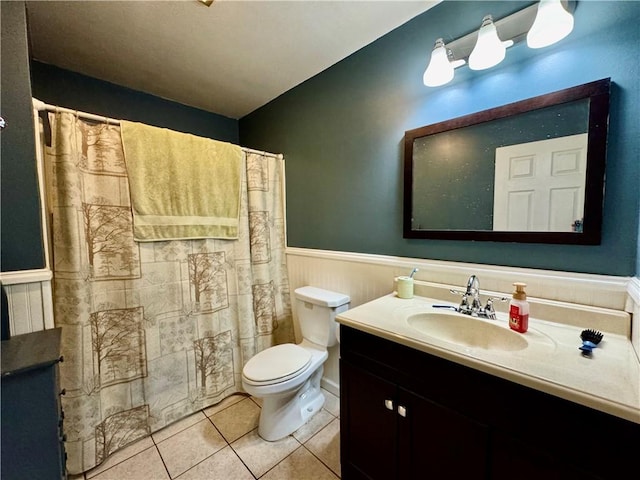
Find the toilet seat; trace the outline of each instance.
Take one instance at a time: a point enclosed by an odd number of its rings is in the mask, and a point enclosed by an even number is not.
[[[283,382],[296,376],[308,367],[311,362],[312,354],[306,349],[294,344],[283,344],[268,348],[260,352],[249,360],[243,370],[243,378],[249,383],[255,385],[264,385]]]

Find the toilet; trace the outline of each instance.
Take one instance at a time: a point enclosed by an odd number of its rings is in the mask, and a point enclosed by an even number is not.
[[[347,310],[350,298],[346,295],[310,286],[305,286],[295,290],[296,309],[303,339],[300,344],[281,344],[263,350],[250,359],[243,368],[242,383],[246,392],[263,400],[258,429],[259,436],[268,441],[276,441],[294,432],[308,421],[323,406],[325,399],[320,389],[320,382],[323,372],[323,364],[328,357],[327,348],[336,344],[336,333],[339,326],[335,320],[336,315]]]

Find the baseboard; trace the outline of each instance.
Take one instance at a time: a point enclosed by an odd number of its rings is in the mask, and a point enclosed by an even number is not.
[[[339,383],[325,377],[324,376],[321,380],[321,387],[323,388],[334,395],[338,397],[340,396],[340,388]]]

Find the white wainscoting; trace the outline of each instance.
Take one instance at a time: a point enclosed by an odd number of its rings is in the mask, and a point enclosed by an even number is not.
[[[637,324],[640,313],[640,281],[626,277],[586,274],[475,264],[342,252],[297,248],[287,248],[287,262],[291,292],[301,286],[310,285],[347,294],[351,299],[351,308],[392,292],[396,276],[409,274],[413,267],[420,268],[415,279],[441,284],[459,289],[466,285],[469,275],[474,274],[478,276],[482,292],[492,295],[500,294],[509,296],[513,289],[512,283],[518,281],[527,283],[527,296],[553,301],[635,313],[633,339],[636,351],[640,351],[640,335]],[[323,379],[323,387],[335,394],[339,394],[339,346],[330,348]],[[293,301],[296,338],[300,340],[295,301]],[[634,287],[637,291],[635,301],[631,293]],[[457,298],[451,295],[450,301],[455,302]]]
[[[465,285],[470,274],[478,275],[482,292],[510,294],[513,281],[526,281],[529,296],[548,300],[585,305],[629,312],[632,316],[631,339],[636,351],[640,353],[640,278],[606,276],[460,263],[354,253],[295,248],[287,248],[288,271],[291,291],[301,286],[311,285],[350,295],[352,308],[394,291],[394,277],[408,274],[414,266],[420,269],[416,275],[417,279],[459,288]],[[54,327],[52,295],[52,272],[46,269],[42,270],[0,273],[0,279],[7,292],[10,317],[10,329],[12,336]],[[322,385],[337,396],[339,392],[339,345],[330,349]],[[294,325],[298,342],[300,337],[294,302]]]
[[[38,270],[7,272],[0,273],[0,280],[7,294],[10,323],[10,332],[12,336],[54,328],[52,289],[52,272],[46,269]]]
[[[637,354],[640,358],[640,277],[635,277],[630,280],[628,288],[628,302],[626,311],[632,314],[631,340]]]
[[[46,197],[44,166],[44,130],[42,121],[38,113],[37,100],[34,99],[33,116],[35,139],[35,148],[38,183],[40,193],[39,197],[41,221],[45,233],[42,238],[42,242],[44,258],[44,269],[0,272],[0,280],[7,294],[10,320],[10,335],[17,335],[54,328],[52,285],[53,276],[50,266],[49,218]]]

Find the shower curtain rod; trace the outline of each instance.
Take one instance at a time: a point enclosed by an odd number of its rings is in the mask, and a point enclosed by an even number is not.
[[[92,120],[109,124],[120,125],[120,120],[71,109],[45,103],[33,97],[32,98],[33,106],[35,110],[40,111],[48,110],[46,111],[70,113],[85,119]],[[245,147],[241,147],[244,152],[268,156],[283,160],[283,155],[253,149]]]

